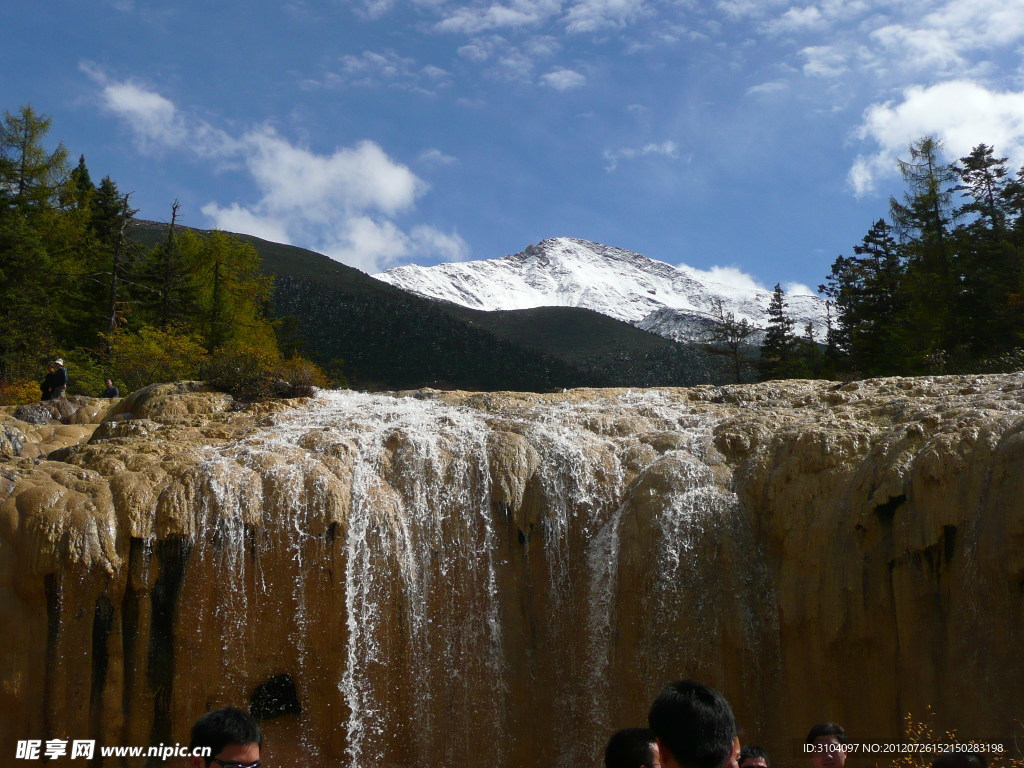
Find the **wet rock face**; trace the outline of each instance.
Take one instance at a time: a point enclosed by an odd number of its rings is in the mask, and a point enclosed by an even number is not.
[[[666,680],[691,675],[721,688],[732,701],[751,743],[763,743],[785,764],[811,722],[841,720],[853,740],[895,739],[903,715],[933,705],[944,726],[984,738],[1013,735],[1024,678],[1018,643],[1024,631],[1024,374],[1002,376],[872,380],[845,385],[802,381],[679,390],[575,390],[559,394],[420,392],[395,396],[328,392],[315,399],[240,408],[194,383],[155,386],[119,401],[102,424],[31,424],[4,417],[7,450],[0,468],[0,705],[0,755],[22,738],[93,738],[112,745],[185,742],[192,720],[212,706],[250,704],[267,717],[268,754],[279,763],[318,760],[342,765],[451,766],[466,760],[466,744],[488,744],[488,762],[498,767],[594,764],[610,731],[643,722],[648,702]]]

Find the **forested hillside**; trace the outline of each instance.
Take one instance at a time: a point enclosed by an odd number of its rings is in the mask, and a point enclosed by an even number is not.
[[[255,247],[267,274],[274,276],[273,306],[289,345],[295,342],[304,354],[361,387],[410,388],[423,386],[540,391],[579,386],[679,386],[727,379],[718,360],[698,345],[681,345],[590,310],[554,307],[506,312],[483,312],[410,294],[315,252],[239,234],[234,237]],[[167,227],[152,222],[139,222],[132,235],[140,242],[155,245]]]
[[[51,122],[27,106],[15,114],[6,113],[0,129],[0,367],[1,399],[13,402],[37,399],[45,362],[61,357],[69,374],[68,393],[97,395],[108,376],[127,391],[155,381],[202,377],[244,396],[295,392],[327,381],[317,367],[295,355],[285,360],[278,345],[279,324],[269,311],[273,279],[264,273],[254,247],[224,233],[181,232],[169,225],[160,241],[144,249],[130,237],[135,213],[129,199],[108,176],[95,185],[84,158],[70,168],[67,150],[60,144],[51,151],[44,147]],[[172,223],[177,213],[177,204],[169,206]]]

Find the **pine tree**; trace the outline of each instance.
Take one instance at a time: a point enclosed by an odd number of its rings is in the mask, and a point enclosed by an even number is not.
[[[761,366],[763,379],[780,378],[791,375],[794,365],[794,355],[796,340],[793,331],[796,322],[785,314],[788,304],[785,299],[785,293],[778,282],[774,288],[771,300],[766,311],[768,319],[765,337],[761,346]]]
[[[0,186],[8,204],[23,211],[35,209],[43,211],[54,208],[60,189],[67,176],[67,152],[61,143],[50,153],[44,148],[43,142],[51,126],[51,119],[36,113],[31,106],[24,106],[16,115],[5,111],[4,119],[0,126]]]
[[[958,190],[964,194],[965,202],[958,210],[967,221],[956,229],[960,288],[956,312],[962,343],[969,351],[971,359],[981,359],[1007,352],[1021,342],[1014,330],[1020,329],[1020,310],[1009,300],[1015,285],[1019,285],[1022,275],[1020,246],[1015,244],[1012,223],[1014,190],[1008,177],[1005,158],[996,158],[991,147],[981,143],[955,167],[961,180]]]
[[[277,356],[277,349],[273,325],[266,315],[274,279],[262,274],[260,267],[261,262],[253,246],[223,232],[215,231],[206,237],[187,231],[180,239],[180,246],[186,268],[192,279],[196,300],[196,322],[205,347],[211,353],[230,345],[270,350]]]
[[[941,161],[942,143],[933,137],[924,137],[910,146],[910,161],[899,160],[899,168],[908,187],[902,202],[890,198],[890,210],[894,228],[899,235],[908,261],[903,286],[908,302],[905,331],[908,338],[908,349],[916,351],[914,367],[917,371],[930,370],[929,359],[948,359],[957,353],[962,341],[962,326],[958,325],[956,311],[960,286],[950,227],[955,217],[953,202],[958,177],[954,167]]]
[[[185,327],[189,318],[196,313],[196,289],[180,247],[178,233],[178,219],[181,206],[176,199],[171,207],[171,215],[164,240],[149,251],[142,260],[139,268],[142,290],[138,291],[138,304],[143,320],[165,331],[173,327]]]
[[[839,256],[833,264],[831,273],[819,290],[833,301],[837,312],[838,327],[833,329],[831,343],[845,356],[850,369],[866,375],[893,374],[905,365],[906,342],[902,335],[907,300],[902,291],[904,260],[901,249],[893,236],[892,230],[884,220],[878,219],[854,250],[854,257]]]
[[[35,377],[40,351],[52,349],[55,339],[75,320],[64,312],[71,286],[67,275],[77,269],[75,244],[83,232],[72,219],[62,216],[60,202],[67,174],[67,153],[60,144],[52,151],[46,150],[44,143],[51,121],[26,105],[16,115],[6,111],[0,126],[0,380],[19,375]]]
[[[85,161],[84,155],[80,155],[78,164],[71,172],[68,179],[68,183],[63,186],[62,194],[61,207],[66,210],[78,209],[86,211],[90,208],[95,189],[91,180],[91,175]]]

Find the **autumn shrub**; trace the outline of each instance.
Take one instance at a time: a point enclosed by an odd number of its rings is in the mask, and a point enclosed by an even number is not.
[[[989,768],[1024,768],[1024,761],[1019,752],[1015,752],[1013,744],[1001,744],[1002,751],[994,750],[995,745],[987,743],[982,744],[961,738],[955,729],[940,732],[935,723],[936,715],[932,707],[928,705],[924,718],[919,720],[910,713],[905,715],[903,723],[903,742],[921,747],[918,751],[906,751],[899,754],[888,764],[890,768],[928,768],[940,754],[936,748],[967,749],[973,744],[977,744],[978,750],[983,756]]]
[[[110,376],[124,394],[154,383],[199,379],[207,353],[195,335],[172,329],[166,330],[145,326],[133,333],[119,331],[107,338],[112,350],[109,358]]]
[[[243,345],[231,345],[217,351],[207,359],[202,369],[202,377],[210,386],[230,394],[236,399],[244,401],[255,401],[277,396],[285,396],[288,388],[287,382],[283,380],[280,374],[281,361],[279,355],[272,351]]]
[[[331,384],[324,370],[314,363],[296,354],[281,363],[279,369],[281,378],[289,384],[289,396],[296,397],[312,396],[316,388],[328,388]]]
[[[41,399],[42,394],[39,382],[24,378],[14,378],[8,381],[0,381],[0,405],[22,405],[37,402]]]
[[[271,350],[235,345],[219,351],[209,358],[203,368],[203,378],[212,387],[227,392],[237,399],[250,402],[275,397],[288,397],[311,396],[317,388],[330,387],[330,382],[325,372],[314,363],[296,354],[284,361]]]

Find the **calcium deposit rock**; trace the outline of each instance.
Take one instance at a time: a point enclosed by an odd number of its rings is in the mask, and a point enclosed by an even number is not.
[[[719,687],[731,699],[749,740],[769,747],[779,765],[796,764],[792,744],[820,719],[843,721],[853,741],[898,740],[903,716],[933,706],[942,726],[985,740],[1018,734],[1024,627],[1024,374],[835,382],[803,381],[661,390],[574,390],[558,394],[431,392],[370,395],[347,392],[244,408],[194,383],[152,386],[118,402],[102,424],[28,424],[6,415],[0,428],[0,634],[0,754],[13,754],[18,739],[92,738],[109,745],[185,742],[193,719],[213,706],[259,702],[272,759],[341,765],[448,766],[464,761],[470,745],[487,744],[487,762],[500,768],[595,763],[611,730],[643,723],[649,699],[670,679],[691,675]]]

